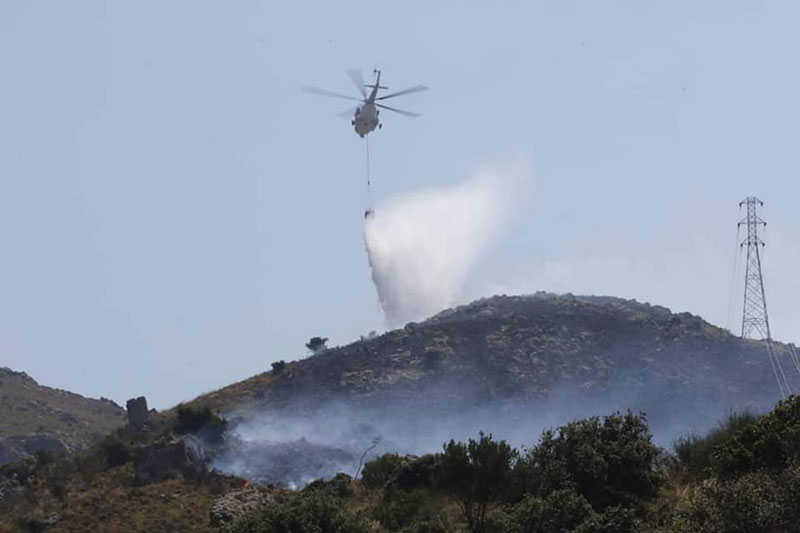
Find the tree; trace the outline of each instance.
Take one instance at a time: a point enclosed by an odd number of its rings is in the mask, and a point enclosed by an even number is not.
[[[451,441],[445,445],[437,478],[437,486],[455,500],[467,521],[469,530],[473,533],[483,533],[486,529],[486,516],[489,505],[501,499],[510,480],[512,464],[516,457],[516,452],[504,441],[494,441],[491,435],[486,435],[481,432],[478,440],[469,439],[467,443]]]
[[[272,372],[273,375],[277,375],[283,372],[283,371],[286,367],[286,363],[283,359],[279,361],[271,362]]]
[[[316,336],[310,339],[305,345],[311,352],[315,354],[328,348],[326,345],[328,338],[325,338]]]
[[[540,441],[519,464],[517,468],[524,480],[525,490],[543,498],[555,490],[573,489],[590,503],[595,511],[601,512],[612,506],[643,508],[644,503],[655,497],[665,478],[659,449],[651,441],[651,436],[643,414],[638,416],[628,412],[624,416],[617,413],[602,418],[596,417],[575,421],[561,427],[556,431],[549,430],[544,433]]]

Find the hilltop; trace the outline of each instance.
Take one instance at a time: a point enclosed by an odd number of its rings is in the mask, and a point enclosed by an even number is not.
[[[41,450],[70,453],[85,449],[95,438],[106,434],[125,423],[125,410],[109,399],[91,399],[69,392],[40,385],[27,374],[2,367],[0,371],[0,464],[12,462]]]
[[[387,408],[396,417],[419,411],[450,416],[492,405],[505,410],[520,405],[539,405],[577,415],[585,414],[587,410],[632,409],[645,411],[656,432],[673,428],[677,430],[704,430],[732,410],[767,410],[780,398],[764,343],[741,339],[689,313],[674,313],[664,307],[609,297],[588,297],[539,293],[527,296],[496,296],[443,312],[427,320],[372,338],[333,348],[289,364],[280,371],[267,372],[196,399],[193,403],[207,405],[245,420],[260,412],[307,414],[335,403],[368,410]],[[774,343],[796,391],[800,384],[784,345]]]
[[[526,296],[494,296],[443,312],[427,320],[350,344],[328,349],[195,399],[191,405],[220,411],[229,421],[225,447],[216,457],[214,465],[225,472],[257,480],[294,486],[341,471],[354,471],[364,450],[373,442],[372,454],[389,451],[418,454],[434,451],[450,438],[466,438],[483,430],[521,446],[537,437],[543,430],[579,418],[626,410],[645,413],[656,442],[667,447],[679,436],[704,433],[732,412],[765,412],[781,398],[763,341],[743,340],[691,313],[675,313],[664,307],[610,297],[589,297],[539,293]],[[773,343],[795,391],[800,388],[800,380],[785,345]]]

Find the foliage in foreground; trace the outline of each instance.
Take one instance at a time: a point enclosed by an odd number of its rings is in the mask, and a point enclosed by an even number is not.
[[[704,439],[697,439],[693,446],[708,450],[707,457],[696,465],[705,465],[702,471],[690,473],[707,479],[689,485],[689,497],[679,505],[667,530],[697,532],[751,532],[796,531],[800,518],[800,397],[791,397],[779,403],[770,413],[743,422],[729,422],[730,430],[713,432]],[[691,470],[694,463],[685,459],[680,462]]]
[[[357,533],[370,531],[364,518],[346,509],[341,497],[331,490],[310,490],[302,493],[283,502],[268,506],[258,513],[248,516],[234,524],[230,531],[234,533]]]
[[[664,452],[652,444],[645,418],[629,413],[583,419],[546,432],[532,448],[518,450],[488,434],[463,442],[449,441],[440,453],[419,457],[385,454],[366,464],[360,482],[342,474],[328,481],[317,480],[299,492],[275,491],[277,502],[240,519],[229,530],[239,532],[294,533],[312,532],[357,533],[367,532],[442,533],[453,531],[512,533],[568,532],[586,533],[681,532],[794,532],[800,522],[800,399],[791,397],[763,416],[734,415],[705,437],[679,440],[668,470],[664,466]],[[131,487],[131,443],[119,434],[97,444],[91,452],[68,461],[43,453],[22,463],[0,467],[0,483],[12,481],[22,487],[19,511],[9,517],[18,527],[33,531],[51,515],[37,511],[36,500],[54,502],[65,528],[78,524],[90,529],[98,523],[92,501],[125,513],[137,499],[151,529],[166,520],[184,520],[196,530],[202,530],[210,499],[242,481],[231,480],[197,487],[178,478],[153,487]],[[186,430],[205,427],[215,414],[201,410],[183,418]],[[193,516],[186,515],[163,498],[181,497],[181,506],[195,505]],[[85,497],[86,490],[107,493],[115,502]],[[151,516],[158,506],[162,522]],[[21,506],[27,498],[35,505]]]

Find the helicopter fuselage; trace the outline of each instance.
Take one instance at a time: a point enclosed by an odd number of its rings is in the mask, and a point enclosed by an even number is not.
[[[369,133],[375,130],[379,125],[379,111],[373,102],[368,101],[356,109],[353,119],[351,123],[354,127],[356,133],[362,138]]]
[[[369,133],[373,131],[380,126],[379,115],[379,111],[375,103],[380,85],[380,71],[375,70],[377,77],[374,85],[368,86],[372,89],[369,94],[364,100],[364,104],[356,109],[352,123],[357,134],[362,138]]]

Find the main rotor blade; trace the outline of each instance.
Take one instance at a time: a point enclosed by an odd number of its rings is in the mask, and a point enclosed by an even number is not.
[[[358,108],[359,107],[356,106],[349,108],[337,114],[336,116],[347,119],[351,119],[354,117],[355,113]]]
[[[363,98],[366,98],[366,92],[362,74],[360,69],[352,68],[346,71],[347,74],[353,82],[359,91]]]
[[[350,100],[361,102],[364,100],[358,98],[329,91],[315,87],[309,86],[302,87],[302,91],[310,94],[319,95]]]
[[[381,104],[376,103],[375,105],[380,108],[385,109],[401,114],[411,117],[419,117],[422,115],[412,112],[406,111],[391,107]]]
[[[419,85],[410,88],[393,93],[376,98],[376,100],[382,100],[402,95],[414,93],[424,91],[429,88],[423,85]]]

